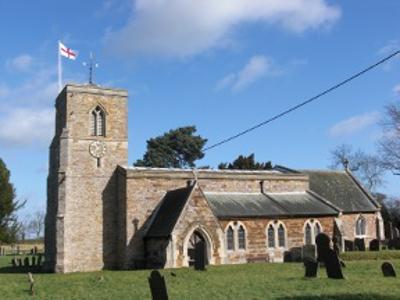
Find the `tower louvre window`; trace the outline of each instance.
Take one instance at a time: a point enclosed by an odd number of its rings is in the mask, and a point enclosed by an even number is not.
[[[90,118],[91,116],[90,125],[90,131],[92,136],[105,136],[105,114],[101,107],[97,106],[92,112]]]

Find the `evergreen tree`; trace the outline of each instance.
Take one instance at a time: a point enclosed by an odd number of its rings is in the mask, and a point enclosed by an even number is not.
[[[207,140],[198,135],[194,135],[196,132],[196,126],[188,126],[175,129],[147,141],[147,150],[142,159],[138,160],[133,164],[136,166],[174,168],[186,168],[195,166],[195,161],[204,157],[204,154],[202,150]]]
[[[222,163],[218,165],[219,170],[220,169],[232,169],[251,170],[268,170],[272,169],[272,165],[270,161],[264,163],[256,162],[254,153],[247,156],[241,155],[237,158],[231,163]]]
[[[13,186],[10,182],[10,173],[2,159],[0,159],[0,242],[6,243],[10,243],[15,241],[17,232],[16,228],[18,223],[16,218],[15,213],[24,203],[20,204],[15,198],[15,190]]]

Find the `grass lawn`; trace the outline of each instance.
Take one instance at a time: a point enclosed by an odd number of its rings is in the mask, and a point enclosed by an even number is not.
[[[165,277],[169,293],[171,299],[292,299],[400,299],[400,278],[384,278],[380,269],[381,261],[349,261],[344,271],[347,280],[335,280],[327,279],[324,268],[319,270],[319,278],[313,279],[303,279],[304,271],[302,264],[253,264],[210,267],[204,272],[197,272],[187,268],[160,271]],[[147,279],[151,271],[101,271],[101,272],[67,274],[34,274],[36,289],[36,299],[150,299],[150,293]],[[10,257],[0,257],[0,299],[32,299],[28,292],[28,278],[26,274],[17,274],[5,273],[5,267],[9,265]],[[400,260],[393,260],[395,267],[400,271]],[[176,277],[172,276],[171,272],[175,273]]]

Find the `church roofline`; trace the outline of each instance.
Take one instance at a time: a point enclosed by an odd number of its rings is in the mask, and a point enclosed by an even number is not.
[[[308,181],[308,176],[303,174],[286,174],[272,170],[230,170],[208,169],[190,169],[168,168],[152,168],[142,167],[120,166],[119,167],[120,172],[124,173],[127,178],[152,177],[173,178],[194,179],[198,178],[199,179],[230,179],[261,180],[274,179],[289,180],[301,180]]]

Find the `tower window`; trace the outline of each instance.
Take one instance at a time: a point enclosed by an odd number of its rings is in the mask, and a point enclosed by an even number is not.
[[[105,114],[101,107],[98,106],[92,111],[91,116],[90,127],[91,135],[94,136],[105,136]]]

